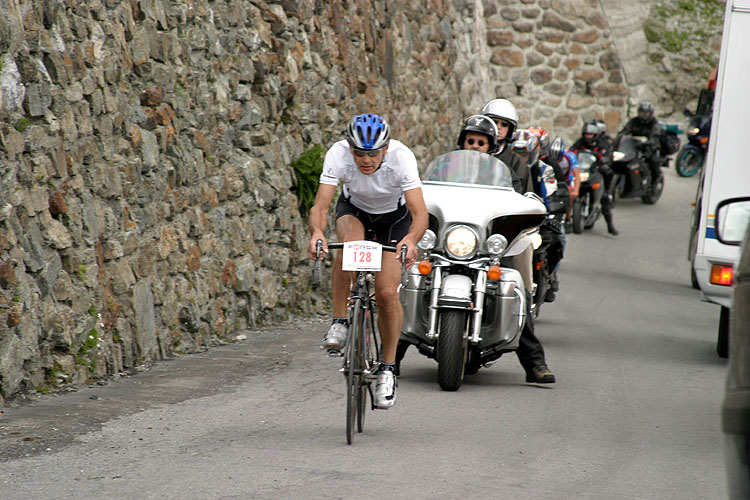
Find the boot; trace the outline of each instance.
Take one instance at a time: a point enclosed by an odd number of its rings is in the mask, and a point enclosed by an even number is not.
[[[613,219],[611,211],[607,210],[609,211],[607,211],[603,213],[607,226],[608,232],[616,237],[619,233],[616,229],[613,223]]]

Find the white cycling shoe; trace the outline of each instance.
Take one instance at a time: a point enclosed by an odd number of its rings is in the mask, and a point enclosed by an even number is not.
[[[327,351],[331,356],[340,355],[346,343],[348,335],[348,326],[338,322],[332,324],[323,340],[321,347]]]
[[[396,396],[397,380],[393,371],[387,370],[382,370],[377,373],[377,378],[374,397],[374,404],[376,408],[383,409],[387,409],[391,407],[395,404]]]

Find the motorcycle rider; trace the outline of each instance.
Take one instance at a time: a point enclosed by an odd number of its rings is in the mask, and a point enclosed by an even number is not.
[[[565,149],[565,145],[563,139],[559,137],[552,142],[549,155],[552,159],[557,161],[568,181],[570,201],[566,210],[565,222],[564,226],[566,233],[571,231],[571,212],[573,203],[579,194],[581,182],[577,158],[576,154]]]
[[[512,258],[514,268],[520,271],[527,287],[527,309],[526,322],[519,341],[519,346],[516,352],[521,363],[526,373],[526,382],[532,383],[555,383],[555,378],[547,366],[542,346],[534,332],[533,316],[530,310],[531,301],[532,265],[532,257],[533,249],[528,248],[528,258],[521,257],[525,252]],[[471,116],[465,121],[458,138],[457,143],[460,149],[471,149],[490,154],[496,152],[496,157],[501,158],[497,153],[497,149],[502,146],[494,139],[499,137],[497,123],[485,114]],[[502,141],[512,159],[515,155],[508,146],[508,141]],[[518,191],[522,188],[521,183],[516,184],[516,177],[514,177],[514,188]],[[488,139],[486,143],[480,145],[479,143],[483,138]],[[514,122],[511,127],[516,127]],[[505,130],[511,126],[505,126]]]
[[[545,179],[551,176],[556,180],[555,198],[563,203],[565,210],[569,204],[569,194],[567,179],[559,165],[548,157],[549,145],[549,134],[543,129],[537,127],[519,131],[513,141],[513,148],[522,158],[527,160],[535,192],[542,198],[549,209],[551,200],[546,187]],[[545,297],[545,302],[553,302],[559,286],[555,271],[559,266],[564,254],[565,240],[565,232],[562,224],[546,221],[542,228],[551,239],[547,252],[547,259],[553,271],[550,287]],[[543,162],[542,157],[547,158]]]
[[[652,103],[648,101],[642,101],[637,108],[637,116],[629,120],[617,136],[615,144],[618,144],[621,137],[625,135],[644,136],[648,138],[646,142],[641,146],[644,156],[648,163],[654,185],[663,178],[660,167],[664,159],[660,154],[660,139],[662,134],[662,130],[658,123],[657,119],[654,115],[654,107]]]
[[[596,154],[598,159],[598,165],[604,181],[605,191],[601,199],[601,204],[602,214],[606,222],[609,233],[615,236],[619,234],[613,223],[612,200],[612,195],[614,172],[611,167],[612,159],[612,151],[610,143],[604,136],[600,135],[599,126],[593,121],[588,121],[583,124],[581,136],[571,147],[570,151],[577,154],[580,150],[589,150]]]
[[[496,151],[492,154],[505,163],[520,179],[520,183],[517,185],[514,179],[514,188],[521,194],[526,192],[533,191],[529,172],[525,165],[517,155],[513,153],[510,144],[518,123],[518,114],[513,104],[508,100],[499,98],[491,101],[486,104],[482,110],[482,114],[492,119],[495,123],[497,127],[497,146]]]
[[[339,183],[343,183],[343,190],[336,203],[336,234],[340,242],[363,240],[368,229],[375,232],[375,239],[384,245],[407,246],[406,264],[410,269],[417,257],[416,245],[428,227],[428,215],[423,197],[416,159],[412,151],[402,143],[390,138],[390,127],[384,118],[376,114],[360,114],[353,117],[348,124],[344,139],[337,142],[327,151],[316,197],[309,216],[310,239],[307,250],[312,259],[316,258],[316,241],[322,240],[324,254],[329,251],[324,233],[330,206]],[[382,363],[378,373],[373,404],[379,408],[390,408],[395,402],[397,381],[394,372],[397,345],[403,321],[403,310],[396,290],[402,276],[398,254],[384,253],[382,257],[382,267],[376,278],[376,298],[379,308],[378,325],[382,340]],[[332,269],[333,322],[321,345],[330,353],[338,353],[346,342],[348,327],[346,318],[350,273],[342,270],[342,252],[338,252]]]

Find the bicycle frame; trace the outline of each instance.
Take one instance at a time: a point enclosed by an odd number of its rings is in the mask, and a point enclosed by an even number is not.
[[[373,301],[375,288],[375,271],[354,271],[354,278],[350,285],[350,293],[347,299],[349,328],[348,340],[343,353],[342,367],[339,371],[344,374],[347,382],[347,444],[352,444],[356,420],[356,431],[362,433],[364,427],[367,392],[370,392],[371,409],[375,410],[372,382],[380,365],[380,338],[375,326],[376,306]],[[319,279],[320,260],[316,259],[313,275],[313,283],[317,283]],[[402,282],[405,274],[406,247],[403,245],[401,254],[402,266]],[[330,243],[328,249],[340,249],[344,247],[344,243]],[[322,241],[318,240],[316,257],[320,256],[322,249]],[[382,246],[383,251],[397,252],[395,247]]]

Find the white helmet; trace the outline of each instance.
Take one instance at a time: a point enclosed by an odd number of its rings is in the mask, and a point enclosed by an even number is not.
[[[510,139],[517,128],[518,120],[518,114],[515,108],[511,102],[505,99],[494,99],[485,105],[482,111],[483,114],[493,119],[493,120],[502,119],[506,120],[512,124],[507,134],[506,139]]]

